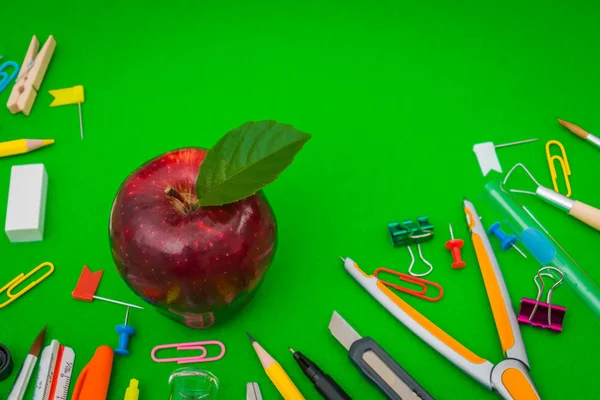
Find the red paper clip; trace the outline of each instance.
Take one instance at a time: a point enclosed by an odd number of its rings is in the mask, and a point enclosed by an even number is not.
[[[414,290],[388,282],[380,279],[380,280],[384,285],[431,302],[437,302],[443,297],[443,290],[442,286],[434,282],[389,269],[385,268],[377,268],[373,275],[379,279],[378,274],[381,272],[387,273],[398,276],[401,281],[408,282],[421,287],[421,291]],[[427,296],[427,292],[430,288],[428,286],[436,287],[439,291],[439,295],[436,298]]]

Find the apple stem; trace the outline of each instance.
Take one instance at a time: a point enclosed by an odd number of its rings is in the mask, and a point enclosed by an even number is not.
[[[188,214],[194,211],[197,207],[196,207],[185,200],[183,196],[178,192],[176,190],[169,186],[167,186],[164,191],[166,195],[172,197],[180,202],[183,208],[183,211]]]

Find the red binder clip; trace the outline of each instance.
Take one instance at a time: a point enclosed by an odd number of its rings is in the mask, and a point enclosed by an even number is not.
[[[386,268],[379,268],[374,271],[374,276],[378,278],[386,286],[431,302],[437,302],[443,297],[443,290],[442,286],[434,282]],[[398,276],[399,280],[421,287],[421,291],[411,289],[382,280],[377,276],[382,272]],[[431,285],[439,290],[439,295],[436,297],[427,296],[427,292],[431,289]]]
[[[562,332],[562,326],[567,307],[558,306],[552,304],[552,296],[554,289],[560,285],[564,279],[563,273],[556,268],[548,266],[540,269],[534,279],[534,281],[538,289],[538,293],[535,300],[526,298],[522,298],[518,318],[519,323],[529,324],[533,326],[551,330],[557,332]],[[560,278],[549,290],[547,296],[546,303],[540,301],[544,288],[544,283],[543,278],[544,276],[556,279],[555,275],[548,273],[542,273],[546,270],[551,270],[556,272]],[[541,281],[541,287],[538,281]]]

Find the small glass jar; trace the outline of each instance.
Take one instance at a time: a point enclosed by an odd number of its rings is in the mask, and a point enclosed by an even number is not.
[[[169,378],[170,394],[169,400],[216,400],[219,386],[219,381],[215,375],[208,371],[197,368],[189,367],[175,370]]]

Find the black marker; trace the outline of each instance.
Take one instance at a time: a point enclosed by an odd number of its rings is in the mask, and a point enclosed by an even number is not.
[[[305,374],[313,383],[317,391],[327,400],[352,400],[344,391],[330,376],[326,374],[314,363],[301,353],[295,351],[291,348],[289,348],[297,362]]]

